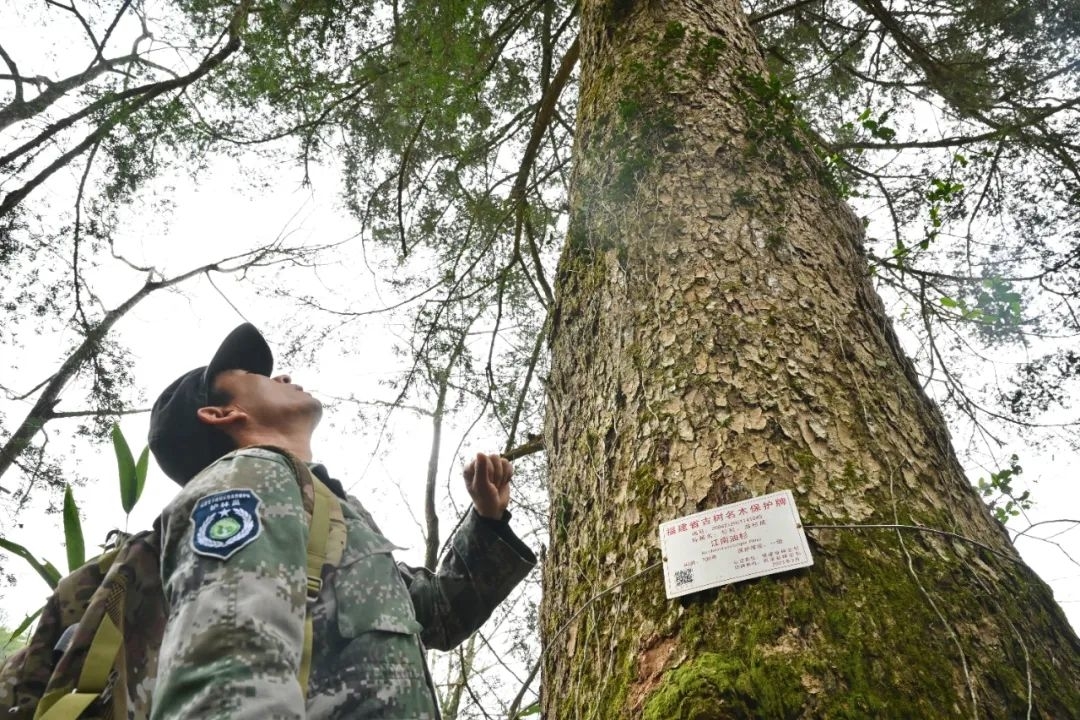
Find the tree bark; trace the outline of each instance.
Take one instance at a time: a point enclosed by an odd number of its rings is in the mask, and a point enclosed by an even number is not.
[[[1080,644],[1045,585],[1025,566],[964,475],[938,409],[923,392],[873,289],[861,248],[862,224],[840,199],[828,172],[812,151],[789,99],[771,82],[739,2],[582,3],[580,95],[567,241],[557,274],[546,436],[551,484],[550,550],[544,566],[544,709],[546,718],[940,718],[1070,718],[1080,706]],[[660,561],[658,522],[784,488],[792,490],[806,525],[918,525],[969,538],[885,528],[808,530],[815,565],[668,601],[656,567],[598,598],[597,594]]]

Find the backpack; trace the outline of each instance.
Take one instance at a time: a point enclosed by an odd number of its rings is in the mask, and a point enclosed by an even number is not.
[[[63,578],[47,601],[29,643],[6,660],[0,668],[0,708],[10,708],[4,720],[70,720],[96,718],[103,720],[142,720],[148,716],[156,675],[158,655],[168,615],[160,574],[160,517],[152,529],[130,536],[120,535],[114,547]],[[330,516],[339,499],[319,480],[313,476],[305,463],[277,447],[263,446],[282,455],[295,472],[310,523],[307,550],[308,604],[299,681],[306,697],[312,650],[311,604],[319,595],[330,533]]]

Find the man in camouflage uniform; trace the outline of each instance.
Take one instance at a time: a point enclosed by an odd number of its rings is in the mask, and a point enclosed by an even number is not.
[[[183,718],[345,718],[418,720],[438,717],[437,701],[424,658],[424,647],[448,650],[472,634],[535,564],[535,556],[507,526],[511,464],[498,456],[477,455],[463,473],[474,505],[453,537],[437,573],[396,564],[391,554],[394,549],[356,498],[349,497],[321,465],[311,464],[311,436],[321,416],[321,404],[286,375],[271,377],[273,357],[265,341],[255,328],[245,323],[227,337],[207,367],[189,371],[167,388],[153,406],[149,444],[164,472],[184,487],[162,516],[161,573],[169,614],[162,643],[151,717],[155,720]],[[309,521],[290,455],[304,461],[340,500],[340,509],[333,507],[323,582],[313,606],[314,641],[307,697],[299,681],[307,594],[306,547]],[[254,446],[275,446],[289,455]]]

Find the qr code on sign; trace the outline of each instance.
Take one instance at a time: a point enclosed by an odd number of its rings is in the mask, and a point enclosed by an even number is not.
[[[689,568],[690,569],[675,570],[675,583],[677,586],[681,586],[693,583],[694,578],[693,569]]]

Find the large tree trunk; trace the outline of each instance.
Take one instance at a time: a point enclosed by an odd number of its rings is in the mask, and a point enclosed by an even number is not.
[[[558,305],[553,324],[547,446],[551,481],[551,546],[544,573],[544,707],[548,720],[579,718],[1069,718],[1080,714],[1080,645],[1046,586],[1019,559],[1003,530],[973,491],[955,457],[942,416],[921,390],[870,282],[860,244],[862,225],[839,199],[782,94],[769,84],[755,41],[737,1],[582,4],[580,107],[568,238],[558,273]],[[943,530],[971,539],[891,529],[809,529],[814,566],[668,601],[656,568],[589,603],[598,592],[659,561],[658,522],[782,488],[793,490],[805,524],[908,524]]]

